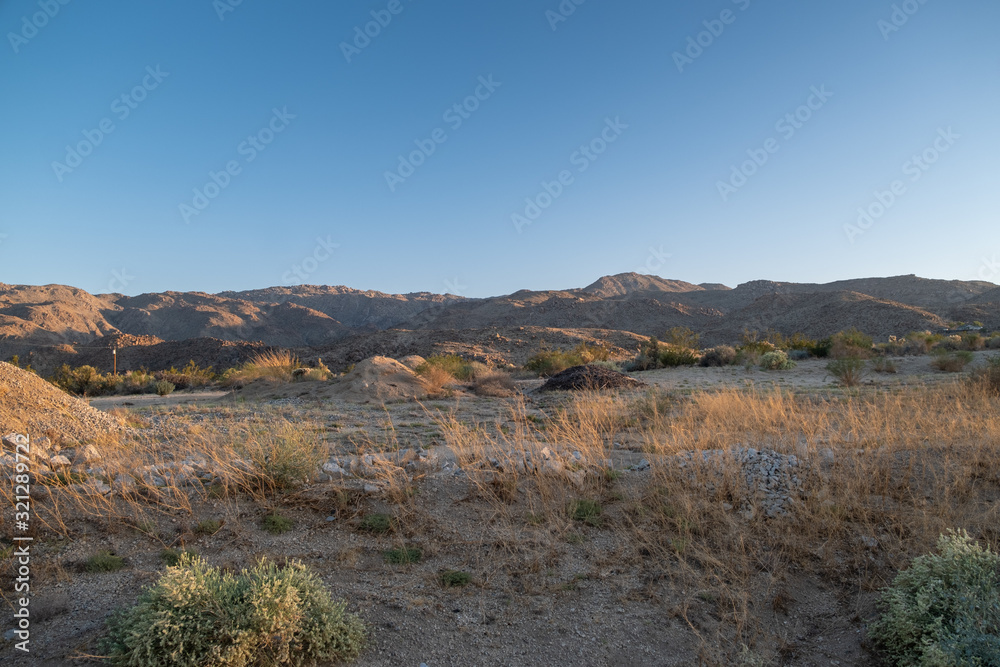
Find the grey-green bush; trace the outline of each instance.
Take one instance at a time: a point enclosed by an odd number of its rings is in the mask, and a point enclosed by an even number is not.
[[[736,351],[732,346],[722,345],[708,349],[704,352],[698,364],[704,367],[720,367],[730,365],[735,363],[737,355]]]
[[[237,667],[255,665],[313,665],[320,661],[346,660],[357,656],[365,639],[365,627],[357,616],[345,612],[345,604],[333,600],[318,578],[297,561],[283,568],[264,559],[254,568],[235,575],[219,571],[198,558],[183,554],[177,566],[169,568],[159,581],[142,594],[136,607],[114,613],[108,621],[108,635],[100,642],[113,664],[133,667],[202,666]]]
[[[764,370],[787,370],[795,367],[797,364],[789,359],[787,353],[781,350],[774,351],[765,353],[760,360],[760,368]]]
[[[938,542],[938,553],[917,557],[908,569],[901,572],[883,595],[881,602],[885,612],[869,629],[869,635],[882,650],[889,664],[910,667],[983,667],[1000,664],[1000,555],[981,547],[962,530],[941,536]]]

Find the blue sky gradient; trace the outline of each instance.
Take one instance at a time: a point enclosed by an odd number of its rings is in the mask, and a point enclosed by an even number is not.
[[[557,0],[518,3],[409,0],[361,2],[193,0],[189,2],[13,0],[0,3],[0,282],[36,284],[65,283],[95,292],[216,291],[301,283],[334,284],[389,292],[434,291],[476,296],[585,285],[602,275],[637,270],[692,282],[738,283],[759,278],[808,282],[902,274],[999,282],[1000,144],[1000,3],[990,0],[806,3],[751,0],[692,2]],[[377,35],[353,46],[357,29],[380,18]],[[103,138],[74,168],[66,147],[87,151],[99,131]],[[412,174],[398,166],[423,146]],[[778,121],[798,113],[794,134]],[[752,175],[731,180],[734,166]],[[907,163],[925,153],[934,163]]]

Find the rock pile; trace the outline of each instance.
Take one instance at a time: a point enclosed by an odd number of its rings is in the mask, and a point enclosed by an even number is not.
[[[794,455],[786,455],[770,450],[760,450],[750,447],[739,447],[729,450],[716,450],[690,451],[679,454],[678,466],[683,469],[690,469],[693,476],[697,470],[708,469],[714,477],[720,476],[727,465],[734,464],[739,468],[740,481],[751,494],[738,509],[746,518],[752,518],[759,509],[767,518],[786,514],[800,495],[801,483],[796,473],[800,466],[800,459]],[[714,490],[718,481],[707,481],[709,491]]]
[[[549,378],[539,391],[566,390],[588,390],[626,388],[635,388],[645,386],[643,383],[625,374],[602,366],[590,365],[582,365],[569,368]]]

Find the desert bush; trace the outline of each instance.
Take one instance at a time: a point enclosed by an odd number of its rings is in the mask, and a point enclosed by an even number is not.
[[[317,470],[322,456],[312,436],[303,428],[293,424],[280,424],[275,428],[262,432],[249,430],[240,434],[239,452],[250,460],[254,469],[252,475],[247,481],[269,489],[285,490],[297,487],[303,482],[308,481]]]
[[[695,350],[699,348],[700,335],[696,333],[688,327],[683,327],[675,326],[668,330],[663,337],[663,343],[680,348]]]
[[[169,567],[175,566],[179,564],[185,555],[189,558],[197,556],[196,552],[191,550],[180,550],[172,548],[164,548],[160,553],[160,558],[163,563]]]
[[[938,351],[957,351],[963,349],[962,339],[961,336],[956,335],[953,335],[945,337],[931,347],[931,352]]]
[[[664,346],[660,349],[659,356],[659,366],[667,368],[677,367],[687,365],[695,365],[698,361],[698,356],[694,349],[669,344]]]
[[[422,364],[417,370],[418,373],[423,380],[426,390],[431,394],[439,394],[446,393],[446,388],[450,385],[456,382],[456,378],[442,366]]]
[[[144,369],[130,371],[123,375],[123,392],[130,394],[154,393],[156,380],[155,375]]]
[[[357,616],[345,612],[345,603],[334,601],[319,579],[303,565],[293,561],[283,568],[266,560],[236,575],[219,571],[198,558],[185,555],[152,586],[142,593],[136,606],[113,614],[108,622],[108,635],[100,642],[113,664],[148,667],[215,665],[233,667],[257,665],[314,665],[321,661],[339,661],[356,657],[365,641],[365,627]]]
[[[831,346],[829,355],[835,359],[847,359],[851,358],[866,359],[872,355],[873,339],[855,328],[851,328],[837,333],[831,337]]]
[[[788,351],[788,357],[793,361],[802,361],[810,359],[813,356],[809,350],[805,349],[792,349]]]
[[[795,367],[795,362],[789,359],[787,353],[782,350],[776,350],[765,354],[761,357],[760,364],[760,368],[764,370],[787,370]]]
[[[422,557],[422,552],[419,548],[401,547],[384,552],[383,557],[386,563],[398,565],[416,563],[420,561]]]
[[[977,369],[973,372],[969,379],[972,385],[995,395],[1000,393],[1000,356],[992,356],[987,359],[987,363],[985,367]]]
[[[297,357],[290,352],[282,350],[269,350],[256,355],[240,367],[229,369],[223,373],[220,381],[224,386],[239,387],[258,379],[267,379],[280,382],[291,382],[293,378],[293,372],[302,366]]]
[[[979,351],[985,349],[987,339],[979,333],[969,333],[961,335],[961,343],[963,349],[971,351]]]
[[[162,380],[155,382],[155,392],[160,396],[165,396],[171,394],[175,389],[175,385],[169,381]]]
[[[475,380],[473,386],[474,393],[479,396],[498,397],[508,397],[517,393],[517,388],[510,374],[500,371],[496,371],[479,375]]]
[[[610,352],[602,346],[590,345],[586,343],[580,343],[571,350],[565,351],[541,350],[530,358],[525,364],[525,368],[542,376],[549,376],[554,375],[573,366],[590,364],[596,361],[607,361],[610,357]]]
[[[717,367],[730,365],[735,363],[737,355],[735,348],[727,345],[722,345],[711,348],[705,351],[702,355],[698,365],[705,367]]]
[[[172,366],[169,370],[155,373],[155,379],[169,382],[175,385],[176,389],[180,390],[203,387],[212,384],[216,379],[216,375],[210,367],[202,368],[191,359],[183,368],[179,370]]]
[[[1000,335],[993,335],[986,341],[985,346],[988,349],[1000,349]]]
[[[850,387],[859,384],[863,376],[865,367],[865,360],[857,358],[846,358],[844,359],[835,359],[827,364],[826,369],[841,385]]]
[[[440,369],[448,373],[451,377],[463,381],[470,381],[474,379],[477,371],[481,371],[485,366],[468,361],[457,355],[433,355],[426,358],[425,362],[416,368],[416,372],[421,375],[426,375],[435,368]]]
[[[939,538],[936,554],[928,554],[915,559],[909,568],[899,573],[892,585],[882,596],[883,615],[869,627],[869,635],[883,650],[888,662],[893,665],[926,667],[1000,664],[1000,555],[981,547],[962,530]]]
[[[948,352],[940,351],[936,348],[934,352],[934,359],[930,362],[934,368],[945,372],[957,372],[962,371],[973,360],[974,356],[972,352],[965,350],[957,350]]]
[[[101,550],[87,559],[85,566],[86,571],[93,573],[115,572],[121,569],[126,565],[124,559],[108,550]]]
[[[463,587],[471,582],[471,574],[462,571],[452,570],[445,570],[439,576],[442,586],[446,588],[453,587]]]
[[[876,372],[893,374],[898,372],[897,364],[892,360],[883,356],[875,358],[872,362],[872,369]]]
[[[358,528],[364,531],[379,534],[386,533],[393,529],[394,521],[390,515],[382,513],[375,513],[365,516],[359,523]]]
[[[291,531],[294,526],[294,522],[290,519],[276,513],[272,513],[264,517],[261,523],[261,528],[267,532],[276,535]]]
[[[63,364],[56,371],[50,381],[57,386],[70,393],[82,396],[97,396],[115,393],[119,379],[111,374],[105,375],[92,366],[86,365],[75,368],[71,368],[68,364]]]

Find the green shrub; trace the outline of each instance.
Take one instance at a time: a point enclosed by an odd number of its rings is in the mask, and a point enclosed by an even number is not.
[[[136,606],[113,614],[108,622],[108,634],[100,644],[113,664],[148,667],[193,667],[205,665],[236,667],[256,665],[314,665],[320,662],[348,660],[357,656],[365,640],[365,627],[357,616],[345,612],[345,603],[334,601],[319,579],[300,563],[294,562],[283,568],[263,559],[255,568],[235,574],[221,572],[196,557],[183,554],[177,566],[169,568],[154,585],[143,592]]]
[[[164,548],[160,553],[160,558],[163,563],[169,567],[175,566],[179,564],[184,556],[189,558],[193,558],[197,556],[196,552],[192,550],[180,550],[172,548]]]
[[[790,360],[786,352],[782,350],[776,350],[762,355],[760,362],[760,368],[764,370],[787,370],[795,367],[796,363]]]
[[[125,565],[124,559],[114,554],[109,550],[101,550],[86,560],[85,567],[86,571],[93,573],[108,572],[113,572],[122,569]]]
[[[936,348],[934,352],[934,358],[931,363],[934,368],[946,372],[957,372],[961,371],[973,360],[974,356],[972,352],[965,350],[957,350],[949,352],[940,351]]]
[[[866,362],[862,359],[854,358],[846,358],[833,360],[827,364],[826,368],[829,373],[834,376],[841,385],[850,387],[859,384],[864,374],[865,366]]]
[[[677,347],[695,350],[699,348],[699,344],[700,336],[688,327],[673,327],[665,333],[663,340],[665,344]]]
[[[416,372],[422,375],[426,373],[432,368],[440,368],[455,378],[462,381],[471,381],[475,376],[476,372],[483,365],[468,361],[457,355],[435,355],[427,357],[424,363],[417,367]]]
[[[165,396],[171,393],[175,390],[175,385],[169,381],[162,380],[155,382],[155,390],[158,396]]]
[[[988,349],[1000,349],[1000,335],[993,334],[986,342],[984,346]]]
[[[881,356],[875,358],[872,362],[872,367],[875,372],[882,373],[888,373],[893,374],[898,372],[897,364],[892,360],[885,357]]]
[[[393,519],[390,515],[381,513],[374,513],[366,516],[361,520],[358,526],[360,530],[377,534],[388,533],[393,527]]]
[[[866,359],[872,355],[873,339],[855,328],[851,328],[840,332],[831,337],[831,346],[829,354],[835,359],[847,359],[851,358]]]
[[[275,535],[282,534],[291,530],[294,526],[294,522],[290,519],[275,513],[273,513],[266,516],[261,523],[261,528],[267,532]]]
[[[937,553],[917,557],[908,569],[901,572],[880,599],[885,613],[869,627],[869,635],[882,649],[890,665],[919,667],[1000,665],[1000,555],[981,547],[963,531],[939,537]]]
[[[735,363],[737,355],[735,348],[727,345],[723,345],[708,349],[702,355],[698,365],[705,367],[716,367],[727,366]]]
[[[463,587],[470,583],[471,579],[471,575],[465,572],[454,570],[445,570],[440,575],[440,579],[442,586],[446,588],[451,587]]]
[[[987,359],[987,365],[983,368],[976,369],[970,377],[970,382],[986,391],[995,395],[1000,393],[1000,356],[992,356]]]
[[[590,364],[596,361],[606,361],[610,359],[610,353],[605,347],[580,343],[571,350],[565,351],[541,350],[530,358],[525,364],[525,368],[542,376],[550,376],[574,366]]]
[[[213,535],[219,531],[222,525],[220,521],[211,519],[200,521],[195,528],[194,532],[199,535]]]
[[[818,341],[811,347],[808,349],[811,355],[818,358],[826,358],[830,356],[833,346],[833,341],[831,337],[827,337]]]
[[[603,522],[603,509],[599,501],[587,499],[580,499],[571,503],[569,507],[569,516],[574,520],[580,521],[595,527],[600,527]]]
[[[694,365],[699,361],[696,352],[692,349],[668,344],[662,347],[659,354],[659,366],[667,368],[677,367],[687,365]]]
[[[242,453],[253,463],[257,475],[256,481],[267,488],[281,490],[292,489],[309,480],[318,469],[322,455],[313,438],[305,429],[295,425],[285,425],[273,431],[248,435],[241,444]]]
[[[422,552],[420,549],[408,547],[401,547],[384,552],[384,559],[386,563],[397,565],[416,563],[420,561],[422,557]]]

